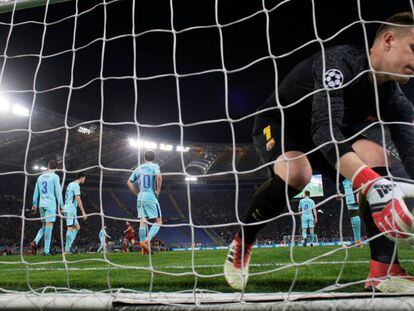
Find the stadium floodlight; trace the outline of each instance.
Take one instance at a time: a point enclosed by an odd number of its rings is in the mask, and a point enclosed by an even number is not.
[[[12,108],[12,113],[19,116],[25,116],[25,117],[29,116],[29,109],[19,104],[14,104]]]
[[[81,126],[78,127],[78,132],[84,134],[90,135],[92,133],[91,129]]]
[[[187,176],[186,178],[185,176],[185,181],[189,181],[193,182],[197,181],[197,177],[191,176]]]
[[[11,107],[10,103],[8,99],[3,97],[0,97],[0,112],[8,112],[10,111],[10,107]]]
[[[33,168],[35,170],[39,170],[40,167],[38,165],[34,165]]]
[[[47,170],[47,167],[43,166],[42,167],[41,165],[40,170],[44,171]]]
[[[155,149],[158,149],[158,145],[156,142],[152,141],[138,140],[131,138],[129,140],[130,147],[131,146],[135,148]]]
[[[191,149],[189,147],[181,146],[182,145],[177,145],[176,147],[176,151],[181,152],[187,152]]]
[[[159,147],[160,150],[168,151],[172,151],[174,147],[173,146],[173,145],[161,143]]]

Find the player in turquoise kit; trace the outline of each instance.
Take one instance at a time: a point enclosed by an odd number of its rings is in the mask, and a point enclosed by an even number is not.
[[[358,193],[353,192],[352,183],[349,179],[345,179],[342,183],[344,188],[345,196],[345,200],[351,220],[351,224],[354,236],[354,240],[355,244],[360,245],[361,243],[361,220],[359,215],[358,206]]]
[[[50,255],[50,247],[52,236],[53,225],[56,220],[57,207],[63,207],[62,191],[59,177],[55,172],[58,163],[54,160],[50,160],[48,163],[48,170],[39,176],[36,183],[34,191],[32,209],[33,213],[39,210],[42,223],[42,228],[38,232],[34,240],[30,244],[31,253],[36,255],[37,248],[42,237],[44,237],[44,255]]]
[[[66,236],[65,253],[70,254],[71,245],[72,245],[75,238],[80,229],[79,223],[77,219],[77,207],[82,211],[83,220],[87,220],[87,216],[85,212],[81,198],[80,185],[84,183],[86,178],[85,173],[79,173],[75,181],[71,182],[67,187],[65,197],[65,204],[63,209],[66,220],[67,229]]]
[[[106,230],[106,226],[105,226],[100,230],[99,235],[100,243],[100,247],[98,248],[97,253],[100,253],[102,250],[105,254],[107,251],[107,238],[112,238],[107,234]]]
[[[309,229],[310,235],[310,240],[311,246],[313,246],[314,240],[314,228],[317,222],[317,213],[314,201],[310,197],[310,192],[306,190],[304,193],[304,198],[300,200],[298,208],[301,212],[302,233],[303,241],[304,241],[303,246],[306,246],[307,242],[307,229]]]
[[[128,181],[128,186],[131,192],[137,196],[137,210],[140,221],[139,233],[140,245],[142,249],[142,254],[145,255],[148,253],[150,242],[158,232],[162,223],[162,218],[160,206],[158,201],[158,197],[161,190],[162,178],[159,165],[153,162],[155,157],[154,151],[146,151],[144,155],[145,163],[138,166],[131,175]],[[154,220],[154,222],[147,235],[148,228],[147,219]],[[138,189],[134,186],[134,181],[138,181]]]

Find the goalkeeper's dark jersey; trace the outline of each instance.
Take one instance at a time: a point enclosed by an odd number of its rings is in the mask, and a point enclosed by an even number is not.
[[[330,126],[335,140],[339,141],[338,147],[340,156],[352,150],[350,142],[341,142],[355,134],[371,123],[381,120],[388,122],[405,122],[405,124],[393,124],[389,126],[393,141],[397,148],[404,165],[410,176],[414,178],[414,128],[412,124],[414,117],[414,111],[411,102],[405,97],[397,83],[392,81],[384,83],[378,87],[378,110],[376,103],[373,76],[369,70],[368,59],[365,50],[356,47],[343,45],[325,50],[325,70],[323,66],[322,53],[318,53],[298,64],[285,78],[280,85],[278,91],[279,101],[283,108],[285,130],[299,139],[311,142],[316,146],[332,141]],[[259,115],[256,119],[254,131],[256,133],[264,128],[269,120],[276,122],[281,121],[281,110],[276,106],[275,93],[258,110],[267,110]],[[331,165],[336,164],[337,158],[334,143],[329,143],[320,150]]]

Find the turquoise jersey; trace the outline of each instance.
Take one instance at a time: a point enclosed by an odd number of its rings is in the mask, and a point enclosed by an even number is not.
[[[142,164],[136,168],[130,177],[129,180],[133,182],[138,181],[138,190],[139,192],[138,197],[138,201],[151,202],[159,202],[155,193],[155,185],[156,175],[160,174],[159,165],[151,162]]]
[[[313,200],[309,198],[304,198],[300,200],[298,209],[300,210],[298,211],[303,211],[302,216],[300,217],[309,219],[312,218],[313,220],[313,209],[315,208],[315,204]]]
[[[75,213],[77,210],[77,203],[76,196],[80,196],[81,195],[80,190],[80,185],[76,182],[71,182],[67,187],[65,197],[65,202],[64,211],[67,212]]]
[[[357,197],[358,193],[354,193],[352,186],[352,182],[348,179],[345,179],[342,183],[344,188],[345,196],[345,200],[347,205],[356,204],[358,204],[358,200]]]
[[[99,233],[99,237],[101,241],[102,239],[104,242],[105,238],[105,237],[109,237],[109,234],[108,236],[105,229],[101,229]]]
[[[33,205],[49,209],[56,209],[58,203],[61,207],[63,206],[62,191],[60,183],[60,179],[58,175],[53,172],[47,171],[39,176],[36,183],[33,196]]]

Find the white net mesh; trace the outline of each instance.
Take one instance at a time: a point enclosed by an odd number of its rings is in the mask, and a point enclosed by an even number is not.
[[[372,14],[374,4],[358,1],[329,4],[323,1],[252,1],[248,5],[230,1],[204,1],[190,4],[172,0],[152,2],[123,0],[77,2],[30,2],[28,6],[44,4],[38,7],[23,10],[25,1],[12,1],[3,6],[0,22],[1,50],[0,91],[0,177],[3,196],[0,207],[0,252],[6,254],[0,261],[0,290],[5,294],[1,297],[10,307],[106,308],[113,302],[148,304],[196,304],[224,302],[229,307],[241,308],[238,302],[279,301],[278,307],[287,308],[292,301],[332,297],[330,305],[335,306],[335,300],[359,296],[358,308],[385,306],[384,302],[373,304],[372,299],[379,297],[377,293],[359,294],[368,272],[369,249],[351,246],[352,233],[345,203],[333,200],[341,190],[338,182],[324,188],[317,202],[321,227],[317,229],[317,244],[312,249],[296,248],[294,244],[301,244],[301,230],[295,200],[281,215],[266,221],[269,225],[260,232],[250,267],[249,286],[239,294],[224,283],[223,266],[229,242],[240,227],[254,191],[266,178],[268,164],[260,163],[249,137],[257,107],[276,89],[284,75],[299,61],[321,49],[324,61],[326,47],[344,41],[369,49],[369,26],[376,26],[394,12],[412,10],[412,1],[376,6],[382,13]],[[31,256],[28,248],[44,218],[30,212],[35,181],[51,158],[58,159],[63,190],[78,172],[85,172],[88,181],[80,187],[88,221],[79,220],[81,227],[74,244],[79,254],[63,255],[67,221],[59,211],[54,225],[51,257]],[[151,248],[156,252],[144,258],[136,245],[129,245],[130,253],[122,254],[124,221],[131,221],[138,230],[135,197],[127,190],[126,183],[134,167],[142,163],[143,151],[154,148],[164,181],[160,202],[164,222]],[[110,239],[102,254],[96,254],[99,244],[99,231],[106,226]],[[411,250],[403,246],[399,254],[408,271],[412,266]],[[381,131],[374,134],[386,148],[395,151],[387,139],[383,121]],[[400,307],[407,307],[413,302],[408,299]],[[335,296],[332,291],[350,291]],[[45,299],[34,303],[32,297]],[[336,145],[341,143],[331,136]]]

